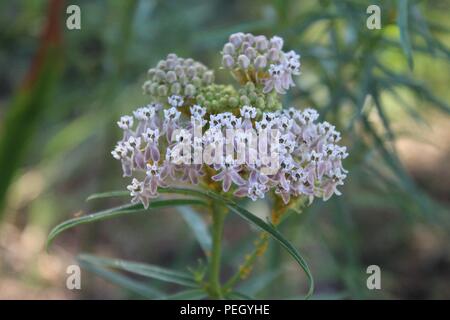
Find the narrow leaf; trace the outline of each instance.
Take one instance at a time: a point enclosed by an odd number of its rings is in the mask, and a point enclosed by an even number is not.
[[[253,300],[255,299],[243,293],[235,291],[229,292],[226,296],[227,299],[238,300]]]
[[[207,227],[204,221],[201,216],[189,207],[185,206],[186,207],[179,207],[178,210],[181,214],[181,215],[188,225],[192,230],[198,242],[205,253],[206,254],[211,251],[212,241],[211,236]]]
[[[308,265],[304,259],[301,255],[289,241],[276,229],[272,226],[268,224],[245,209],[240,207],[236,205],[228,204],[227,207],[231,210],[236,213],[244,219],[253,224],[262,230],[267,232],[286,249],[291,256],[295,259],[304,271],[309,281],[309,289],[307,293],[306,298],[308,298],[313,293],[314,289],[314,280]]]
[[[146,298],[153,299],[158,298],[163,296],[163,293],[156,289],[146,285],[140,283],[116,272],[111,271],[98,265],[85,261],[80,260],[79,262],[81,267],[97,275],[106,280],[130,291],[140,295]]]
[[[403,50],[407,58],[410,69],[412,69],[413,65],[412,50],[409,36],[408,25],[408,0],[398,0],[397,11],[398,11],[397,24],[399,28],[400,32],[400,42]]]
[[[86,200],[86,201],[90,201],[96,199],[108,198],[117,197],[121,197],[130,196],[130,192],[122,190],[117,190],[119,191],[112,191],[100,193],[96,193],[89,196]]]
[[[254,296],[264,289],[280,276],[282,274],[282,270],[280,268],[279,270],[266,272],[260,275],[254,277],[248,281],[247,281],[238,287],[238,290],[243,293],[252,296]]]
[[[53,228],[48,237],[46,246],[48,248],[56,236],[68,229],[83,224],[107,219],[113,217],[126,214],[135,213],[146,211],[142,204],[128,204],[116,207],[95,213],[71,219],[60,224]],[[204,201],[197,199],[171,199],[169,200],[157,200],[150,202],[149,209],[174,206],[187,205],[207,205]]]
[[[230,210],[234,212],[247,221],[256,226],[260,229],[267,232],[286,249],[291,256],[295,259],[304,271],[309,281],[309,289],[307,293],[306,298],[307,298],[313,293],[314,287],[314,281],[309,267],[304,259],[301,255],[289,241],[275,228],[245,209],[215,193],[210,191],[205,192],[213,199],[223,202]]]
[[[142,276],[151,278],[166,282],[168,282],[190,287],[198,287],[198,285],[190,274],[172,270],[152,265],[118,259],[112,259],[83,254],[78,257],[78,261],[85,261],[91,263],[132,273]]]
[[[199,300],[203,299],[207,297],[207,295],[203,290],[199,289],[190,289],[192,290],[188,290],[177,293],[176,294],[163,297],[159,298],[159,300]]]

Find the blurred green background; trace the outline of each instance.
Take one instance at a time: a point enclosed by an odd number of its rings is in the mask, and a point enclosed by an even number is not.
[[[286,106],[313,107],[318,109],[323,118],[337,125],[351,154],[343,165],[350,171],[342,196],[315,203],[280,228],[308,260],[316,281],[315,298],[345,299],[450,298],[450,119],[449,115],[450,1],[420,1],[311,1],[278,0],[270,1],[198,0],[176,1],[28,1],[0,2],[0,5],[0,244],[0,298],[68,298],[72,299],[105,298],[140,298],[136,294],[83,271],[82,290],[69,291],[65,286],[67,266],[74,263],[76,254],[83,252],[144,262],[180,269],[196,265],[203,255],[187,224],[176,211],[164,210],[157,214],[131,216],[79,227],[62,235],[47,254],[44,248],[46,236],[55,224],[71,217],[117,204],[120,200],[84,202],[91,193],[125,188],[129,181],[121,178],[121,168],[109,154],[120,134],[115,124],[116,119],[148,101],[141,89],[148,68],[171,52],[201,61],[216,71],[217,82],[232,82],[231,78],[220,66],[220,51],[229,34],[240,31],[285,38],[285,48],[297,50],[302,56],[302,74],[297,80],[297,86],[283,99]],[[241,290],[261,298],[300,298],[306,290],[306,277],[285,252],[272,243],[247,281],[242,282]],[[251,247],[258,233],[237,218],[230,216],[225,229],[224,277],[231,274]],[[370,291],[366,286],[366,267],[373,263],[381,267],[383,289]],[[81,30],[67,30],[65,10],[70,3],[81,7]],[[381,6],[382,30],[368,30],[366,9],[371,3]],[[262,216],[268,213],[270,203],[248,203],[250,210]],[[159,285],[160,289],[170,292],[175,288]]]

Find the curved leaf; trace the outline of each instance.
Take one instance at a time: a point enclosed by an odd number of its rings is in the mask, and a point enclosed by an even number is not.
[[[134,213],[142,212],[146,210],[142,204],[128,204],[116,207],[95,213],[71,219],[64,222],[58,225],[52,229],[48,237],[46,247],[48,248],[55,237],[61,233],[61,232],[78,225],[106,219],[120,215]],[[187,205],[206,205],[206,202],[198,199],[172,199],[168,200],[157,200],[150,202],[148,209],[152,209],[164,207]]]
[[[130,291],[140,295],[146,298],[153,299],[159,298],[165,295],[157,289],[150,287],[152,286],[145,285],[121,274],[112,271],[93,263],[86,261],[79,261],[81,267],[93,273],[106,280]]]
[[[185,195],[197,196],[204,197],[208,197],[203,192],[197,189],[190,188],[176,187],[168,187],[166,188],[159,188],[157,192],[164,193],[171,193]],[[119,197],[130,196],[129,191],[121,190],[116,190],[110,191],[100,193],[96,193],[89,196],[85,201],[90,201],[96,199],[102,199],[106,198]]]
[[[96,193],[89,196],[86,200],[86,201],[90,201],[92,200],[106,198],[117,197],[121,197],[130,196],[130,192],[129,191],[119,190],[117,191],[112,191],[100,193]]]
[[[78,260],[102,266],[120,270],[155,279],[162,281],[173,283],[185,286],[197,288],[198,286],[191,274],[172,270],[152,265],[118,259],[113,259],[93,256],[91,255],[83,254],[78,257]]]
[[[288,252],[298,263],[304,271],[309,281],[309,289],[305,298],[309,298],[312,294],[314,290],[314,281],[309,267],[304,259],[301,255],[289,241],[276,229],[245,209],[234,204],[227,204],[227,207],[231,210],[236,213],[244,219],[253,224],[262,230],[267,232],[285,248]]]
[[[226,205],[230,210],[267,233],[284,247],[288,252],[296,261],[304,271],[309,281],[309,287],[306,298],[309,298],[312,294],[314,290],[314,280],[308,265],[302,256],[297,250],[274,226],[267,223],[247,210],[241,207],[234,202],[212,191],[203,191],[191,188],[170,187],[168,188],[162,188],[157,191],[164,193],[171,193],[195,196],[206,197],[214,201],[219,201]]]

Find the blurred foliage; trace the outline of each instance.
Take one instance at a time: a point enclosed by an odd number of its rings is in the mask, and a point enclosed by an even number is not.
[[[68,31],[60,22],[61,42],[58,53],[61,66],[51,53],[37,75],[34,87],[22,86],[42,45],[52,1],[0,2],[0,168],[0,204],[3,192],[7,197],[2,221],[15,224],[20,228],[33,224],[46,230],[80,207],[90,210],[99,209],[97,202],[83,204],[86,195],[104,190],[123,189],[127,182],[121,179],[120,168],[110,159],[109,152],[120,133],[115,126],[115,119],[147,101],[140,88],[147,69],[170,52],[199,60],[212,67],[219,66],[219,51],[230,33],[240,31],[283,36],[286,47],[302,54],[302,74],[297,81],[297,85],[285,99],[285,105],[313,106],[321,112],[323,118],[337,125],[350,151],[350,156],[345,165],[350,175],[341,197],[313,205],[280,229],[305,252],[317,282],[316,298],[450,297],[450,282],[448,181],[438,180],[450,156],[432,168],[437,179],[423,185],[406,168],[397,151],[397,141],[405,135],[420,140],[413,130],[403,132],[398,128],[416,123],[425,131],[435,128],[429,114],[448,119],[450,94],[448,90],[450,26],[448,21],[449,3],[442,1],[365,1],[361,0],[323,1],[276,0],[272,1],[197,0],[181,1],[71,1],[82,9],[82,30]],[[195,265],[202,254],[181,218],[167,211],[165,216],[128,218],[87,227],[77,235],[77,245],[88,251],[103,251],[134,260],[138,257],[153,264],[162,264],[181,270],[186,264]],[[272,244],[266,257],[261,259],[255,274],[238,289],[251,296],[284,298],[305,292],[306,281],[281,251]],[[228,242],[225,260],[230,264],[225,272],[231,273],[250,249],[255,235],[233,218],[226,223],[235,227],[225,233]],[[442,249],[421,267],[413,268],[411,264],[419,264],[411,240],[416,236],[440,239]],[[371,292],[365,288],[366,266],[373,263],[380,265],[383,271],[383,291]],[[370,3],[381,6],[382,30],[368,30],[366,8]],[[254,212],[264,214],[269,204],[251,204]],[[89,285],[83,294],[88,297],[102,294]],[[91,263],[90,268],[112,279],[112,274]],[[226,72],[217,71],[218,82],[229,80]],[[444,194],[435,193],[435,183],[444,183]],[[63,241],[73,246],[74,239],[68,235]],[[170,291],[174,288],[160,286],[154,290]],[[118,203],[106,200],[102,207]]]

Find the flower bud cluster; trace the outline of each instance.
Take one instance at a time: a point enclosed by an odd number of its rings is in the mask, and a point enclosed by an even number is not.
[[[166,59],[158,62],[157,66],[148,70],[148,74],[149,80],[144,83],[143,88],[144,92],[161,101],[165,101],[170,95],[180,95],[188,97],[192,97],[196,95],[199,89],[211,84],[214,82],[214,73],[202,64],[190,58],[186,59],[178,57],[176,54],[170,53]]]
[[[293,51],[286,52],[282,51],[284,42],[282,38],[275,36],[269,39],[262,35],[256,36],[250,33],[243,33],[239,32],[231,35],[228,42],[224,45],[222,52],[222,66],[227,69],[231,70],[235,77],[242,83],[252,82],[258,85],[262,85],[264,94],[274,91],[280,94],[285,94],[288,89],[295,85],[291,76],[300,74],[300,56]]]

